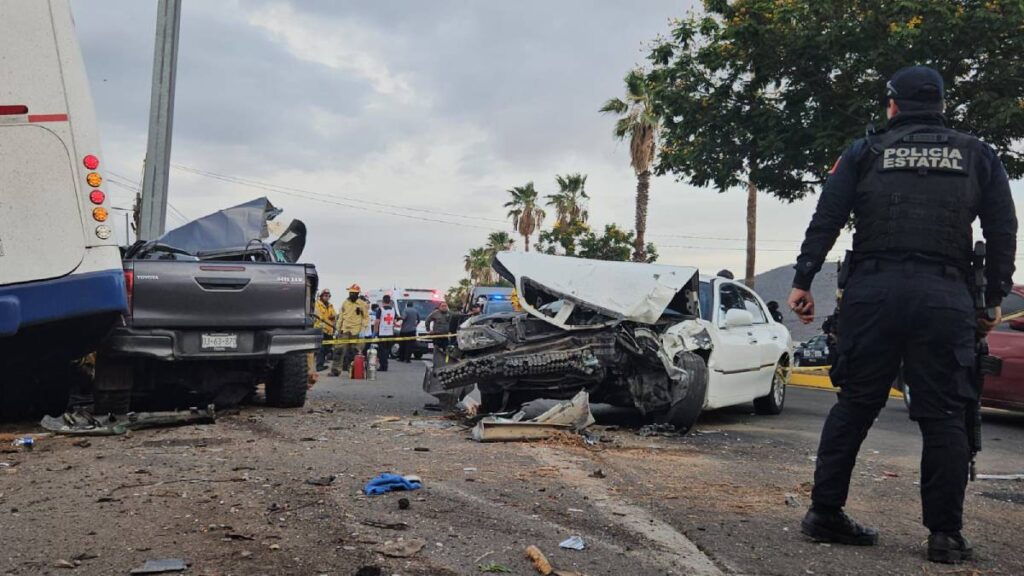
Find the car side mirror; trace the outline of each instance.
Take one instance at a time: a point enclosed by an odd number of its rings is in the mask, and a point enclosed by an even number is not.
[[[1009,326],[1012,330],[1024,332],[1024,319],[1014,319],[1009,322]]]
[[[738,309],[731,309],[727,311],[725,319],[725,324],[727,328],[745,327],[753,325],[753,317],[750,311]]]

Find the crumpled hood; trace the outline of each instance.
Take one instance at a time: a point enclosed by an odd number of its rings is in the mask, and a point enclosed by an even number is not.
[[[494,258],[494,268],[505,278],[516,286],[523,309],[533,315],[563,328],[567,327],[564,323],[539,311],[525,297],[530,291],[526,289],[526,284],[532,284],[575,303],[592,308],[615,319],[651,324],[656,322],[679,292],[696,279],[699,273],[698,268],[644,263],[600,261],[580,258],[521,252],[500,252]]]

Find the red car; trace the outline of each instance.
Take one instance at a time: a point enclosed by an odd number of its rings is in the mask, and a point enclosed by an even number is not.
[[[1024,411],[1024,317],[1002,322],[989,335],[990,354],[1002,359],[1002,371],[1000,376],[986,376],[982,400],[983,406],[1011,410]],[[1002,302],[1002,312],[1005,317],[1011,317],[1024,311],[1024,285],[1015,285],[1012,291]]]
[[[1002,322],[989,334],[988,341],[991,355],[1002,359],[1002,370],[999,376],[986,376],[982,397],[982,406],[987,407],[1024,412],[1024,316],[1020,316],[1024,309],[1024,285],[1015,285],[1012,291],[1003,301],[1001,306],[1003,317],[1009,319]],[[893,386],[904,393],[904,401],[909,405],[913,393],[907,391],[901,372]]]

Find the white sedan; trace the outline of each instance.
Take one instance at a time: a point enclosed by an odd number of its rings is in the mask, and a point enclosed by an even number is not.
[[[696,268],[654,264],[600,261],[529,253],[503,252],[495,256],[494,269],[515,287],[523,311],[480,316],[468,320],[457,333],[458,353],[446,364],[433,367],[424,382],[425,390],[442,398],[478,385],[486,412],[509,409],[536,398],[569,398],[584,389],[593,401],[635,407],[655,421],[669,422],[684,431],[690,429],[702,410],[753,402],[758,413],[777,414],[783,409],[792,344],[788,329],[771,318],[761,297],[741,284],[719,277],[701,277]]]

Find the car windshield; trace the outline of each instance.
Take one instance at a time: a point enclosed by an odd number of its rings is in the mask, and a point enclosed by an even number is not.
[[[422,321],[423,320],[440,305],[440,301],[426,300],[397,300],[400,313],[404,313],[407,307],[407,303],[411,302],[419,314]]]

